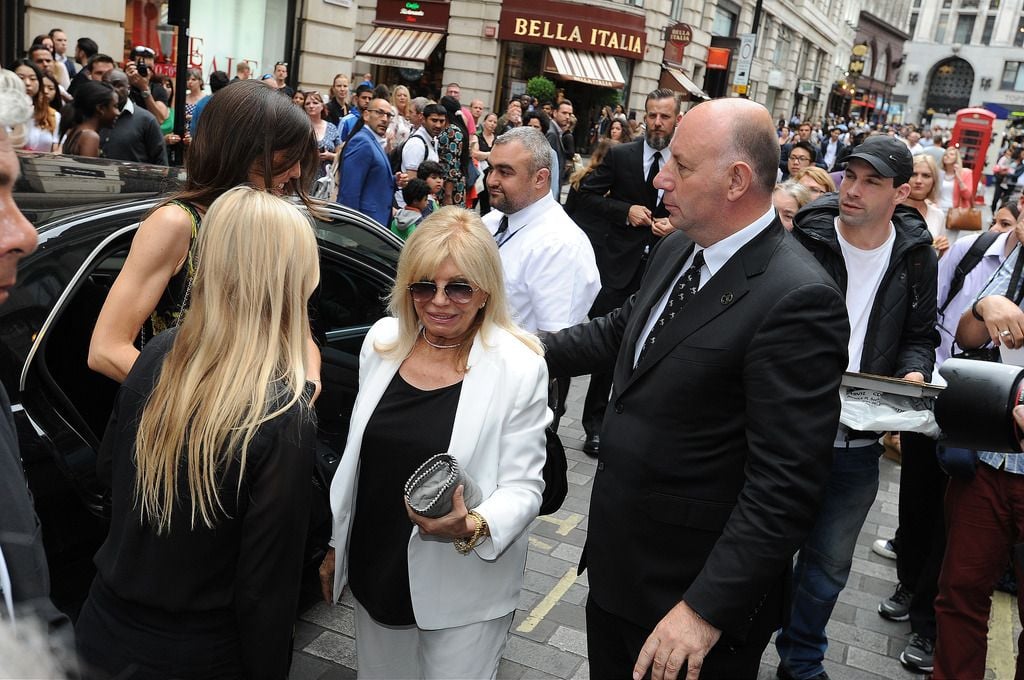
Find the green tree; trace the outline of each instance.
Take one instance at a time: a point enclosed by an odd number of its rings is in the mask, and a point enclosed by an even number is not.
[[[527,83],[526,93],[541,102],[546,101],[554,102],[556,94],[556,89],[554,83],[546,77],[538,76],[530,79]]]

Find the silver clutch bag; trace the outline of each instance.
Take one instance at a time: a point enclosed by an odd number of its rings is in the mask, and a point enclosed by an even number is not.
[[[467,508],[472,509],[482,501],[482,495],[478,486],[460,467],[457,459],[445,452],[430,457],[411,475],[405,485],[405,498],[412,510],[422,516],[433,518],[442,517],[452,511],[454,492],[460,484],[464,486],[464,500]]]

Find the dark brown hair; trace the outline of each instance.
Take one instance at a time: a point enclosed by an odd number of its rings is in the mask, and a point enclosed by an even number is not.
[[[286,192],[297,196],[312,210],[313,205],[307,191],[316,175],[318,159],[316,138],[308,115],[289,98],[255,80],[238,80],[221,89],[204,109],[185,162],[187,178],[181,191],[172,198],[208,207],[215,199],[230,189],[248,183],[250,170],[262,172],[266,186],[271,186],[273,176],[300,162],[301,177],[289,181]],[[279,151],[284,155],[275,166],[273,156]]]

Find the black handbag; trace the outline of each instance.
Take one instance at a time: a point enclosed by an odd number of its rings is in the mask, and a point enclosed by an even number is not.
[[[567,461],[564,447],[558,435],[550,429],[546,429],[546,458],[542,473],[545,484],[543,492],[539,515],[550,515],[557,511],[561,506],[568,492],[567,469]]]

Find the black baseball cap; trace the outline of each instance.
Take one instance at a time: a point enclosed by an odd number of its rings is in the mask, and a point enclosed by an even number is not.
[[[855,148],[855,152],[848,155],[847,160],[860,159],[870,164],[881,176],[889,178],[896,177],[909,178],[913,173],[913,157],[905,143],[895,138],[884,135],[875,135],[867,138]]]

